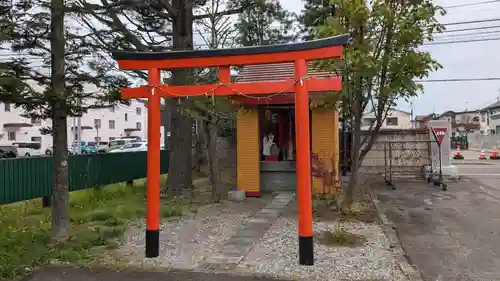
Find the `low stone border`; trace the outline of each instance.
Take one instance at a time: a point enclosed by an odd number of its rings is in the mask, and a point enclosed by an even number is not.
[[[391,245],[392,250],[395,256],[397,265],[400,268],[404,275],[406,275],[410,281],[424,281],[420,273],[418,273],[416,269],[409,264],[408,260],[404,251],[402,248],[401,243],[397,235],[396,227],[388,217],[385,213],[380,201],[372,191],[367,191],[370,197],[375,206],[380,220],[382,225],[383,230],[389,241]]]

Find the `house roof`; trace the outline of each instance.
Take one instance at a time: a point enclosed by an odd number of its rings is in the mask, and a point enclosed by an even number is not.
[[[432,115],[430,114],[428,115],[416,115],[415,117],[415,121],[422,121],[426,119],[427,118],[432,117]]]
[[[295,78],[294,77],[294,63],[273,63],[275,64],[255,65],[249,65],[245,66],[241,69],[237,78],[237,82],[249,82],[272,81],[291,79]],[[338,76],[336,72],[321,70],[314,66],[313,62],[308,62],[308,74],[312,76],[324,78],[331,77],[336,77]]]
[[[449,110],[449,111],[444,112],[438,116],[436,117],[439,118],[440,118],[444,116],[453,116],[462,114],[475,113],[479,113],[479,110],[471,110],[461,111],[457,112]]]
[[[500,101],[498,101],[486,107],[485,109],[489,109],[496,108],[500,107]]]
[[[394,111],[398,111],[402,113],[404,113],[410,115],[411,113],[411,112],[395,108],[390,110]]]
[[[389,112],[393,112],[395,111],[403,113],[409,115],[412,113],[410,112],[395,108],[393,108],[389,110]],[[372,110],[366,112],[362,115],[364,116],[372,114],[374,114],[373,108]]]

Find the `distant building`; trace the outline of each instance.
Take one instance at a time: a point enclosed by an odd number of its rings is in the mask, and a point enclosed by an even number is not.
[[[147,106],[145,102],[140,100],[131,100],[130,106],[118,105],[112,108],[107,108],[91,109],[81,117],[81,141],[107,141],[122,137],[131,136],[136,136],[144,139],[147,138]],[[52,136],[48,135],[42,135],[40,129],[46,127],[52,127],[51,120],[47,120],[31,119],[22,117],[23,108],[15,108],[13,104],[5,103],[0,103],[0,143],[5,144],[11,144],[14,142],[20,142],[33,141],[40,142],[43,150],[52,146]],[[78,138],[77,122],[77,118],[70,117],[67,119],[68,137],[68,145]]]
[[[397,109],[391,109],[388,114],[380,129],[408,129],[412,128],[411,114],[412,113]],[[371,125],[376,122],[376,118],[375,113],[371,112],[364,115],[363,117],[362,130],[369,130]]]
[[[452,136],[458,135],[481,134],[486,124],[482,119],[480,110],[472,110],[470,111],[462,111],[458,112],[452,111],[447,111],[436,117],[435,119],[440,120],[448,120],[451,124],[452,132]]]
[[[494,103],[481,110],[481,119],[485,124],[484,128],[482,128],[484,136],[485,135],[500,135],[500,101],[498,101]]]
[[[423,129],[427,128],[428,124],[429,121],[435,119],[437,115],[434,113],[426,115],[417,115],[413,121],[412,119],[412,127],[418,129]]]

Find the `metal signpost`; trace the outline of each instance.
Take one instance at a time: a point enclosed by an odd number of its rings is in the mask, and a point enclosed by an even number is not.
[[[448,128],[444,127],[432,127],[431,129],[434,136],[438,145],[439,151],[438,149],[439,157],[439,176],[438,180],[435,180],[434,183],[435,186],[441,186],[443,190],[447,190],[447,185],[443,183],[442,162],[442,153],[441,146],[448,130]]]

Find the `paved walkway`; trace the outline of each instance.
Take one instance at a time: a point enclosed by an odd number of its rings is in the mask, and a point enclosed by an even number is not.
[[[409,259],[417,266],[425,280],[434,281],[479,281],[500,280],[500,245],[498,241],[500,234],[500,213],[498,207],[500,203],[500,189],[470,181],[450,183],[448,191],[444,192],[430,185],[423,183],[399,184],[397,191],[382,187],[376,190],[377,195],[388,216],[396,226],[399,238],[405,251],[409,255]]]
[[[273,200],[264,208],[259,211],[232,237],[215,253],[210,256],[208,260],[204,260],[197,268],[201,268],[215,270],[232,270],[239,264],[252,248],[264,235],[271,226],[294,198],[294,193],[281,192],[273,198]]]

